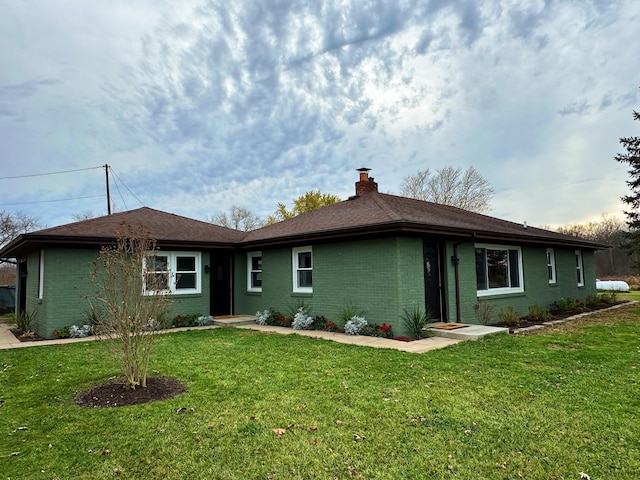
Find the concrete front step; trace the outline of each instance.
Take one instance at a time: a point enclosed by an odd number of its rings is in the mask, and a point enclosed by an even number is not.
[[[433,333],[434,336],[463,340],[477,340],[488,335],[506,333],[510,332],[508,328],[497,327],[481,325],[463,324],[455,324],[439,322],[440,323],[429,324],[429,331]],[[460,326],[459,328],[451,329],[446,329],[446,328],[453,325]],[[443,325],[444,328],[436,328]]]
[[[222,326],[233,327],[237,326],[255,324],[256,320],[256,317],[251,315],[229,315],[225,316],[219,316],[213,317],[213,325],[218,326]]]

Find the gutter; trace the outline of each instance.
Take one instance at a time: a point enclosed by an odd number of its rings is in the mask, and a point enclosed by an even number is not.
[[[469,239],[463,240],[456,242],[453,246],[453,255],[451,258],[452,265],[454,266],[454,274],[455,296],[455,305],[456,323],[461,323],[461,316],[460,293],[459,270],[459,266],[458,247],[462,244],[468,242],[474,241],[476,237],[476,233],[474,231]]]

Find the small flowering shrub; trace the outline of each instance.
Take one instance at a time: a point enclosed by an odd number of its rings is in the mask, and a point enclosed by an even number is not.
[[[349,319],[345,324],[345,333],[349,335],[361,335],[364,330],[368,325],[368,323],[364,317],[354,315],[354,316]]]
[[[392,339],[393,337],[392,327],[384,322],[382,325],[373,324],[369,324],[361,330],[360,335],[370,336],[375,337],[388,338]]]
[[[298,330],[309,330],[314,321],[314,318],[308,315],[304,307],[300,307],[294,317],[292,324],[292,328]]]
[[[83,338],[92,335],[92,329],[91,325],[86,324],[81,326],[75,325],[68,326],[58,329],[54,330],[52,335],[54,339],[75,338]]]
[[[337,326],[335,322],[331,321],[320,315],[321,316],[315,316],[312,325],[310,326],[310,330],[315,330],[335,332],[337,330]]]
[[[198,325],[198,319],[202,316],[199,312],[195,314],[185,315],[177,314],[173,319],[171,325],[174,327],[192,327]]]

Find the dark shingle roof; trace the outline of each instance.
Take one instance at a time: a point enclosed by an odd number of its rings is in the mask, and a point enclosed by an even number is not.
[[[247,247],[325,239],[397,232],[438,235],[462,239],[472,237],[479,241],[510,241],[524,243],[543,243],[549,245],[572,245],[598,249],[604,246],[583,239],[507,221],[449,206],[408,198],[374,192],[368,192],[342,202],[329,206],[247,233],[243,242]]]
[[[158,241],[159,246],[190,248],[233,247],[245,236],[243,232],[146,207],[90,219],[20,235],[1,250],[0,255],[4,258],[13,256],[27,245],[92,245],[101,244],[113,240],[119,232],[125,232],[129,225],[133,228],[144,227],[151,237]]]
[[[370,236],[391,234],[432,235],[455,239],[479,241],[578,247],[597,249],[608,247],[584,239],[515,223],[449,206],[376,192],[365,192],[348,200],[300,215],[247,233],[145,207],[134,210],[77,222],[21,235],[0,250],[0,259],[18,256],[23,251],[45,245],[88,246],[103,244],[111,240],[128,225],[133,227],[144,226],[161,247],[204,249],[215,248],[259,248],[269,246],[300,244],[313,241],[365,238]]]

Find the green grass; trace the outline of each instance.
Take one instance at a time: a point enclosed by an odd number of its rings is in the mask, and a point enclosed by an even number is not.
[[[422,354],[350,346],[296,335],[281,335],[230,329],[179,332],[161,337],[152,359],[153,374],[175,377],[188,386],[188,392],[177,398],[150,404],[108,409],[85,409],[74,404],[75,394],[119,374],[118,368],[97,342],[0,351],[0,470],[5,478],[136,478],[241,479],[337,478],[580,479],[580,471],[595,479],[633,479],[640,470],[640,307],[626,307],[611,313],[600,313],[536,335],[495,337]],[[272,430],[279,428],[286,430],[279,438]]]

